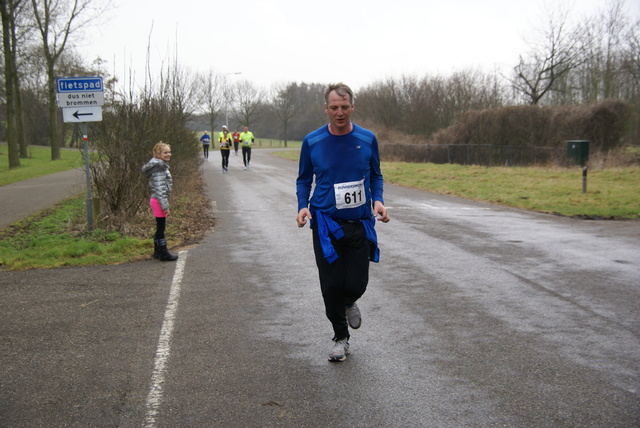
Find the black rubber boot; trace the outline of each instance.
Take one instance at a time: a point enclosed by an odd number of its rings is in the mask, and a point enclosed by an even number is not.
[[[154,248],[153,259],[159,259],[160,257],[160,253],[159,248],[158,241],[155,237],[155,235],[153,236],[154,240]]]
[[[166,244],[166,239],[160,239],[156,241],[158,242],[159,259],[161,261],[174,261],[178,259],[178,256],[176,255],[171,254],[167,249]]]

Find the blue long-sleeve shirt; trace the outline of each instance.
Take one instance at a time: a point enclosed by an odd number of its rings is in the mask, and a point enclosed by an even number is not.
[[[366,228],[368,239],[377,244],[377,239],[373,227],[374,221],[372,207],[374,201],[383,202],[383,177],[381,172],[377,139],[371,131],[354,124],[350,134],[340,136],[332,135],[326,125],[307,135],[303,141],[300,155],[299,172],[296,183],[298,203],[298,211],[308,207],[314,217],[318,211],[335,222],[346,220],[354,221],[361,220]],[[332,254],[328,233],[336,236],[323,217],[318,232],[322,231],[321,240],[326,256]],[[327,260],[332,261],[330,255]],[[377,248],[375,260],[378,254]]]
[[[326,125],[307,135],[303,141],[300,155],[299,172],[296,184],[297,188],[298,210],[307,207],[322,211],[336,221],[365,219],[372,216],[372,202],[377,201],[383,202],[383,177],[381,172],[377,139],[371,131],[354,124],[353,129],[349,134],[340,136],[332,135]],[[353,187],[355,193],[347,190],[342,190],[344,198],[336,200],[336,185],[363,182],[363,195],[356,194],[360,187]],[[315,175],[315,186],[311,194]],[[346,203],[348,195],[350,204]],[[339,187],[338,194],[342,194]]]

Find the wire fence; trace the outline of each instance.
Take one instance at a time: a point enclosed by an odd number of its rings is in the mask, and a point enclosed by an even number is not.
[[[422,144],[418,145],[394,144],[380,144],[380,158],[385,161],[400,161],[417,163],[454,164],[492,166],[523,166],[553,163],[560,163],[566,161],[566,151],[558,148],[499,145],[482,145],[464,144],[444,145]]]

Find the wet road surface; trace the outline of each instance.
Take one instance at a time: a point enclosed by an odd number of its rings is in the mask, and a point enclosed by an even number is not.
[[[386,185],[385,198],[393,220],[378,226],[382,262],[372,265],[369,289],[359,304],[363,317],[362,327],[352,333],[350,357],[343,363],[329,363],[331,328],[324,315],[308,227],[297,229],[295,189],[296,163],[271,156],[266,150],[255,150],[251,169],[244,172],[240,156],[231,155],[230,172],[222,175],[216,151],[203,169],[210,197],[215,201],[216,229],[199,245],[181,250],[181,264],[150,261],[126,265],[19,272],[0,272],[0,421],[6,426],[310,427],[339,425],[359,427],[558,426],[640,426],[640,222],[585,221],[525,212]]]

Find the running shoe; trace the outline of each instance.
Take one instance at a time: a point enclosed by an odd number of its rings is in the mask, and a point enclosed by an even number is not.
[[[329,356],[329,361],[334,362],[341,362],[346,360],[346,357],[349,353],[349,344],[347,339],[342,339],[344,340],[335,341],[334,346]]]
[[[361,325],[361,314],[359,309],[356,303],[354,303],[349,307],[348,305],[346,308],[346,316],[349,326],[353,329],[358,329]]]

